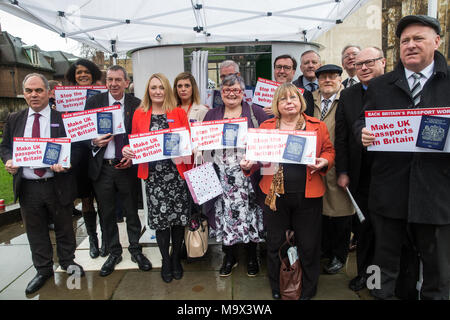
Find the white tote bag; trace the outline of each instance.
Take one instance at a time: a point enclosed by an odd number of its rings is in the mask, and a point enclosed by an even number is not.
[[[211,162],[207,162],[188,171],[184,172],[185,179],[193,199],[195,203],[200,205],[222,194],[223,193],[223,189],[217,175]]]

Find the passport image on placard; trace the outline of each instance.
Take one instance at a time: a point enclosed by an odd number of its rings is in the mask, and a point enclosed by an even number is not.
[[[286,145],[282,158],[284,159],[293,161],[297,162],[301,162],[302,157],[304,150],[305,145],[306,143],[306,138],[304,137],[293,135],[288,135],[287,142],[286,140]]]
[[[165,133],[163,137],[163,155],[168,156],[175,156],[180,155],[180,134],[176,133]]]
[[[225,123],[223,127],[223,134],[222,145],[227,146],[236,146],[237,144],[237,140],[239,128],[239,124]]]
[[[101,93],[101,91],[100,90],[88,89],[87,88],[86,96],[86,100],[87,100],[91,97],[99,93]]]
[[[112,112],[101,112],[97,114],[97,124],[98,134],[104,134],[113,133],[113,116]]]
[[[421,121],[418,134],[416,145],[418,147],[426,148],[430,149],[443,150],[445,146],[446,141],[448,134],[450,123],[450,118],[431,116],[423,115]]]
[[[62,146],[59,144],[54,143],[50,142],[47,142],[46,148],[43,159],[43,163],[49,165],[53,165],[57,163],[59,158]]]

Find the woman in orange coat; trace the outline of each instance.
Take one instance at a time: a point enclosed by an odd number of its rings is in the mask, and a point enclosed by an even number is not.
[[[262,177],[259,186],[266,196],[264,211],[264,222],[267,233],[267,267],[273,298],[280,299],[279,281],[280,265],[278,250],[285,240],[285,230],[295,230],[295,240],[302,269],[302,292],[301,299],[309,299],[315,295],[320,271],[320,253],[321,231],[322,197],[325,192],[325,187],[322,178],[333,165],[335,152],[330,140],[326,125],[322,122],[305,114],[306,104],[304,99],[295,85],[288,83],[279,86],[275,92],[272,107],[275,118],[270,119],[261,124],[260,129],[300,130],[313,131],[317,132],[316,155],[316,163],[312,165],[293,164],[283,163],[271,168],[265,168],[261,171]],[[241,160],[241,167],[246,174],[250,175],[261,168],[263,164],[245,160]]]
[[[173,278],[180,280],[183,275],[183,269],[180,260],[181,247],[184,236],[184,226],[188,223],[189,213],[189,195],[183,173],[191,168],[190,164],[178,161],[176,166],[172,160],[168,159],[138,165],[138,177],[145,180],[148,209],[148,225],[156,231],[156,238],[162,257],[162,264],[161,275],[164,282],[171,282]],[[163,74],[158,73],[151,76],[146,86],[146,91],[140,107],[134,113],[132,124],[132,130],[133,134],[165,129],[184,127],[189,129],[189,122],[185,111],[177,106],[169,81]],[[133,158],[134,154],[130,147],[125,147],[122,154],[127,158]],[[169,254],[169,245],[172,237],[172,255]]]

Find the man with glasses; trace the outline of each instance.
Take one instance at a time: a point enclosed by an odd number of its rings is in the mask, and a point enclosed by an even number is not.
[[[450,284],[450,200],[449,196],[450,184],[450,154],[434,152],[373,152],[369,201],[369,207],[375,232],[375,251],[373,263],[381,269],[381,286],[370,291],[373,296],[380,299],[389,299],[398,294],[395,289],[400,277],[401,266],[405,264],[402,254],[402,244],[409,243],[418,251],[422,265],[423,276],[420,293],[420,299],[449,300]],[[450,69],[444,56],[438,50],[441,43],[441,28],[438,19],[422,15],[410,15],[402,18],[397,25],[396,34],[400,41],[400,61],[393,71],[372,80],[366,93],[367,97],[364,110],[381,110],[450,107],[448,93],[450,86]],[[365,147],[372,145],[375,138],[369,128],[364,128],[364,112],[353,128]],[[418,266],[412,266],[407,262],[410,267],[408,271],[413,274],[419,270]],[[415,289],[417,278],[406,288]],[[414,296],[409,298],[417,298],[417,291]]]
[[[341,56],[342,56],[342,65],[349,77],[341,83],[346,88],[347,88],[359,82],[359,80],[357,76],[356,75],[356,70],[354,65],[356,56],[361,50],[360,46],[354,45],[348,45],[343,48]]]
[[[349,288],[354,291],[359,291],[366,287],[366,281],[368,276],[366,272],[368,266],[372,264],[374,248],[374,233],[372,227],[367,203],[369,193],[371,154],[361,147],[353,133],[353,124],[358,119],[365,102],[367,88],[370,80],[384,74],[385,60],[381,49],[374,47],[370,47],[362,50],[355,58],[356,74],[360,82],[342,91],[340,97],[336,114],[335,142],[336,156],[336,172],[338,177],[337,184],[344,189],[348,187],[366,218],[364,222],[360,222],[357,216],[353,216],[353,231],[358,240],[356,251],[357,263],[357,276],[349,282]]]
[[[318,87],[318,81],[315,72],[321,65],[321,60],[320,56],[315,50],[309,50],[302,53],[300,60],[301,61],[300,68],[302,74],[297,80],[293,81],[293,84],[300,88],[305,89],[313,93]]]
[[[276,81],[282,84],[292,82],[296,71],[297,65],[297,61],[292,56],[285,54],[286,55],[281,55],[275,58],[274,65],[274,77]],[[307,106],[305,113],[311,117],[313,112],[314,106],[314,102],[311,94],[307,89],[303,93]],[[263,109],[269,116],[273,116],[273,112],[270,106]]]
[[[328,263],[325,268],[325,272],[329,274],[334,274],[338,272],[342,269],[346,262],[349,246],[352,216],[355,211],[349,198],[345,190],[344,190],[337,185],[336,169],[333,166],[327,173],[324,179],[326,186],[326,192],[323,198],[322,237],[322,257],[329,259]],[[314,117],[324,121],[330,134],[330,140],[334,145],[335,139],[335,116],[340,98],[340,93],[343,88],[341,81],[342,68],[336,65],[331,64],[327,64],[316,70],[316,75],[318,79],[319,89],[312,93],[314,100]]]
[[[231,60],[224,60],[219,66],[220,82],[222,82],[226,76],[233,74],[233,75],[240,76],[239,67],[239,66],[235,61]]]

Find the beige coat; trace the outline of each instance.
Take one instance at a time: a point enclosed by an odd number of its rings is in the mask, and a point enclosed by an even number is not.
[[[209,108],[204,105],[198,104],[193,104],[191,107],[190,111],[189,109],[188,119],[191,120],[195,120],[198,122],[204,121],[203,120],[206,114],[209,110]],[[193,121],[190,121],[190,125],[192,122]]]
[[[340,217],[352,215],[356,212],[345,190],[337,185],[337,178],[335,168],[334,167],[328,171],[328,172],[324,178],[324,182],[327,188],[326,192],[323,198],[323,215],[333,217]],[[341,88],[337,94],[335,99],[329,108],[324,120],[330,135],[330,139],[334,146],[335,138],[335,116],[340,94],[340,91],[345,88],[342,85]],[[313,91],[314,105],[314,117],[320,119],[321,115],[321,99],[320,90]]]

